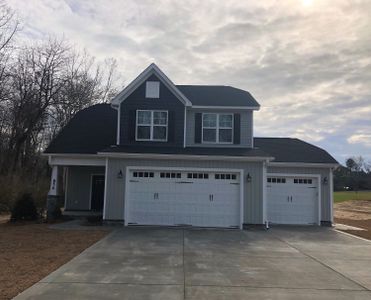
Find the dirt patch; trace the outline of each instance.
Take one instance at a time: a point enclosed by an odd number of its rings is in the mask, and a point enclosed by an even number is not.
[[[85,249],[99,240],[109,232],[105,231],[85,231],[57,230],[48,228],[49,224],[35,224],[29,223],[17,224],[1,223],[0,228],[0,281],[1,285],[0,294],[0,299],[10,299],[40,280],[53,271],[70,260]]]
[[[352,200],[340,203],[334,204],[334,222],[348,225],[365,229],[364,231],[352,230],[343,230],[343,231],[371,240],[371,200]]]

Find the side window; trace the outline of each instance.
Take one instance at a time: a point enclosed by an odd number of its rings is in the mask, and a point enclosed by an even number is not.
[[[147,81],[146,84],[146,98],[159,98],[160,90],[160,82],[156,81]]]
[[[229,144],[233,142],[233,114],[213,113],[204,113],[202,116],[202,143],[224,143]]]

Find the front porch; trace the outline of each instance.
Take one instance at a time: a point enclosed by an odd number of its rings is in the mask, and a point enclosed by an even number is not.
[[[91,166],[87,165],[83,166],[71,165],[53,165],[52,168],[51,183],[48,195],[48,218],[53,218],[52,213],[56,207],[62,207],[62,215],[75,218],[94,217],[103,217],[104,201],[105,179],[105,166]]]

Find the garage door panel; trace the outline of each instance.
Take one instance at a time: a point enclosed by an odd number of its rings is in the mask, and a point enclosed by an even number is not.
[[[136,178],[141,174],[149,173],[149,171],[130,171],[128,209],[128,223],[152,225],[175,225],[186,224],[196,226],[223,227],[239,226],[240,222],[240,190],[238,174],[234,173],[230,174],[218,173],[207,171],[199,172],[185,171],[164,172],[166,171],[151,171],[154,176],[143,178]]]
[[[272,223],[283,224],[316,224],[319,222],[318,205],[318,182],[316,178],[299,176],[298,175],[282,176],[277,175],[275,176],[268,174],[267,185],[267,209],[268,221]]]

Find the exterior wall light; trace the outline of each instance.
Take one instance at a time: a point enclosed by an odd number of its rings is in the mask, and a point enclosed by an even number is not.
[[[119,170],[118,175],[117,173],[117,178],[120,179],[124,178],[123,177],[123,173],[122,170]]]
[[[324,185],[327,185],[328,182],[328,178],[326,177],[324,177],[323,182]]]
[[[249,182],[251,182],[252,178],[249,172],[246,177],[246,181]]]

